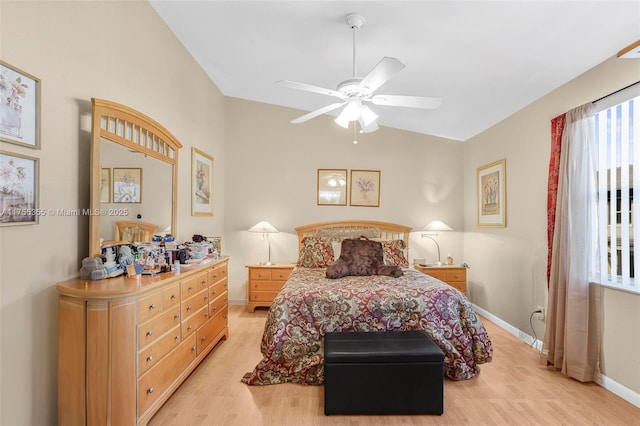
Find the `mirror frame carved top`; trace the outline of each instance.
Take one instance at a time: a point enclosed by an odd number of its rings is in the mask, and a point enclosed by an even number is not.
[[[92,98],[91,166],[90,197],[91,212],[100,212],[100,172],[101,168],[100,153],[100,145],[102,138],[106,139],[170,164],[172,168],[172,178],[171,229],[173,234],[177,234],[177,190],[178,168],[178,152],[183,145],[163,126],[151,118],[129,107],[110,101]],[[89,248],[91,256],[100,256],[100,214],[95,213],[90,216]]]

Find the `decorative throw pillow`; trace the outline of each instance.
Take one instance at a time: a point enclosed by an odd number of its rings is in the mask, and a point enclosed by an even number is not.
[[[384,263],[387,265],[394,265],[402,267],[409,267],[409,263],[406,254],[406,244],[404,240],[393,240],[382,242],[383,251],[384,255]]]
[[[328,239],[313,237],[304,237],[301,243],[298,262],[297,265],[302,267],[313,268],[320,268],[325,267],[334,260],[334,256],[330,240]]]
[[[402,271],[398,266],[388,265],[384,265],[384,261],[382,245],[380,242],[368,240],[365,236],[358,239],[346,239],[342,241],[341,248],[341,253],[339,259],[327,267],[326,277],[332,279],[349,276],[385,275],[395,277],[403,275]]]

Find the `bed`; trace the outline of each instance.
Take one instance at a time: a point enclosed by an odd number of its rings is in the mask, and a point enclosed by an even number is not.
[[[481,320],[464,294],[440,281],[410,268],[406,257],[410,227],[385,222],[367,221],[348,221],[314,224],[297,228],[300,256],[296,266],[269,309],[261,342],[262,359],[252,371],[245,374],[241,381],[249,385],[264,385],[290,382],[317,386],[323,383],[323,340],[325,332],[424,330],[445,353],[444,376],[454,380],[471,379],[479,373],[479,365],[492,360],[492,344]],[[326,266],[337,258],[341,239],[357,238],[361,235],[383,243],[385,263],[400,265],[404,274],[397,278],[382,275],[362,276],[349,276],[337,279],[326,279]]]

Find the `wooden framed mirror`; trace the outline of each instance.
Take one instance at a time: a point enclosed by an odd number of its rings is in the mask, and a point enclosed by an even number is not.
[[[178,153],[182,145],[168,130],[151,118],[129,107],[110,101],[92,98],[91,165],[90,200],[90,225],[89,240],[90,256],[99,256],[101,252],[101,240],[110,241],[116,238],[115,221],[134,221],[138,220],[155,224],[159,234],[169,233],[177,235],[177,199]],[[132,188],[130,193],[123,188]]]

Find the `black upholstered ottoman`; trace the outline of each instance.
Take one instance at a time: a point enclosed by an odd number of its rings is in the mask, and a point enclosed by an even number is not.
[[[443,367],[444,355],[440,348],[422,331],[391,331],[389,332],[330,332],[325,334],[324,347],[324,374],[325,414],[443,414]]]

